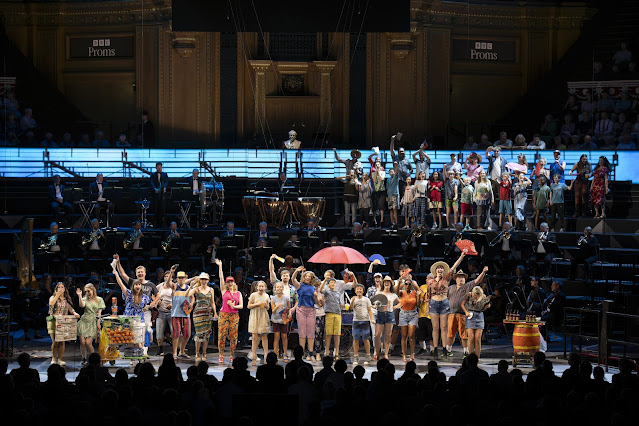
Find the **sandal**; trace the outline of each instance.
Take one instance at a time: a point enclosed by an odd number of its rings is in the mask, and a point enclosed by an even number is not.
[[[411,354],[410,358],[411,359],[409,360],[414,362],[415,356],[414,354]]]
[[[202,361],[206,362],[207,360],[206,356],[204,355],[202,356],[201,357],[201,361]]]
[[[252,366],[256,366],[257,365],[257,361],[256,360],[252,360],[251,364]]]
[[[178,356],[181,358],[188,359],[192,358],[190,356],[185,353],[183,353]]]
[[[406,363],[407,361],[407,359],[405,355],[403,357],[403,362]]]
[[[198,356],[195,357],[195,362],[197,363],[201,361],[201,358]]]

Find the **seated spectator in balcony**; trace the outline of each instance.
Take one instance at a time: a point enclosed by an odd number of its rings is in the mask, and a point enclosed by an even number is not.
[[[104,134],[105,133],[100,130],[99,129],[96,133],[95,138],[92,145],[96,148],[108,148],[111,146],[110,145],[109,141],[105,139]]]
[[[580,148],[583,150],[596,150],[597,146],[590,135],[585,135],[583,139],[584,141]]]
[[[522,134],[519,134],[515,137],[512,149],[514,150],[517,149],[526,149],[527,147],[526,139],[525,138]]]
[[[492,146],[492,144],[489,140],[488,136],[486,134],[482,134],[480,138],[479,147],[480,150],[484,150],[488,148],[490,146]]]
[[[576,151],[581,149],[580,139],[580,135],[574,135],[570,137],[569,143],[566,147],[566,150]]]
[[[609,93],[605,91],[601,93],[601,95],[596,106],[596,112],[600,113],[606,111],[604,112],[610,113],[614,111],[615,107],[615,100],[611,99]]]
[[[131,147],[131,145],[127,139],[127,138],[125,134],[120,134],[118,138],[115,143],[115,146],[119,148],[122,148]]]
[[[508,139],[507,134],[504,130],[500,134],[499,140],[495,141],[494,146],[495,147],[499,147],[502,149],[512,149],[513,144],[512,140]]]
[[[532,150],[544,150],[546,149],[546,145],[545,141],[541,140],[540,136],[539,134],[535,134],[532,141],[527,147],[527,149]]]
[[[608,116],[608,112],[602,111],[600,115],[600,119],[595,123],[594,134],[594,138],[598,141],[603,140],[607,136],[613,134],[614,123],[610,120]]]
[[[627,79],[639,79],[639,69],[637,66],[637,62],[631,61],[633,62],[629,62],[628,67],[628,69],[624,76],[626,80]]]
[[[566,150],[566,146],[563,141],[562,137],[556,135],[553,139],[551,148],[549,149],[558,150]]]
[[[39,144],[36,139],[33,130],[27,130],[24,135],[22,146],[27,147],[35,147],[39,146]]]
[[[0,135],[0,144],[1,146],[10,147],[14,147],[20,145],[20,141],[17,137],[15,132],[9,132],[1,134]]]
[[[62,138],[62,139],[58,145],[60,146],[58,147],[69,148],[74,148],[76,145],[74,141],[73,142],[72,137],[70,133],[65,133]]]
[[[627,92],[622,92],[621,97],[615,104],[615,114],[627,113],[632,110],[633,104],[633,100]]]
[[[591,135],[592,136],[594,132],[592,114],[586,111],[582,113],[581,120],[577,124],[576,129],[579,136]]]
[[[92,146],[90,141],[89,136],[87,133],[85,133],[81,135],[80,140],[78,144],[78,147],[87,148]]]
[[[36,120],[34,119],[32,115],[33,113],[31,108],[26,108],[25,111],[24,115],[20,121],[20,125],[23,131],[26,131],[30,129],[35,129],[37,126]]]
[[[618,115],[617,120],[613,126],[613,136],[618,139],[622,134],[626,133],[630,133],[632,129],[632,125],[626,118],[626,114],[622,112]]]
[[[468,136],[466,143],[463,145],[462,149],[465,150],[477,150],[478,148],[478,144],[474,141],[474,137],[472,136]]]
[[[577,99],[575,95],[570,95],[568,99],[563,108],[563,113],[565,114],[569,114],[575,117],[580,113],[580,105],[577,101]]]
[[[564,143],[568,141],[573,134],[575,134],[576,129],[576,125],[573,121],[573,115],[567,112],[564,116],[564,122],[560,129],[560,138]]]
[[[55,142],[53,134],[51,132],[47,132],[44,139],[40,144],[41,147],[50,148],[57,148],[59,145]]]
[[[624,133],[620,136],[619,141],[619,143],[616,148],[618,150],[635,150],[637,149],[636,145],[632,140],[631,134],[629,133]]]
[[[615,53],[612,57],[612,71],[617,72],[624,71],[627,67],[628,63],[632,61],[632,52],[628,48],[628,42],[622,42],[620,50]]]
[[[639,114],[637,114],[635,123],[632,126],[631,130],[631,134],[632,138],[635,143],[639,142]]]
[[[592,94],[588,91],[585,95],[586,99],[582,101],[581,100],[580,110],[581,114],[587,112],[591,114],[593,113],[595,108],[595,104],[592,99]]]
[[[595,61],[594,63],[593,61],[592,78],[593,80],[598,81],[604,79],[605,75],[604,74],[604,69],[603,64],[599,61]]]
[[[548,139],[552,139],[553,137],[557,135],[557,122],[551,114],[547,114],[545,117],[543,122],[540,127],[540,135]]]
[[[14,93],[11,91],[7,91],[5,96],[2,101],[2,108],[9,114],[14,114],[15,118],[19,119],[21,117],[19,104],[15,97]]]
[[[599,148],[603,150],[614,150],[616,149],[616,145],[614,136],[610,135],[606,135],[603,139],[603,144],[599,144]]]
[[[16,134],[20,132],[20,125],[16,119],[16,115],[12,113],[10,113],[7,117],[4,128],[6,133],[12,132]]]

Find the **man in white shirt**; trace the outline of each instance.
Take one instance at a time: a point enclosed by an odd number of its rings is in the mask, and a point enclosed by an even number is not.
[[[486,158],[489,162],[488,173],[488,177],[491,182],[495,203],[497,202],[500,191],[499,190],[500,186],[499,185],[503,173],[507,172],[506,164],[506,160],[500,155],[502,147],[498,146],[493,147],[488,147],[485,152]]]

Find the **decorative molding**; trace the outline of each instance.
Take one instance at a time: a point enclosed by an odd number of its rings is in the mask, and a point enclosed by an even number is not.
[[[197,47],[197,39],[192,37],[175,37],[174,35],[171,44],[173,49],[183,58],[188,59],[195,51]]]

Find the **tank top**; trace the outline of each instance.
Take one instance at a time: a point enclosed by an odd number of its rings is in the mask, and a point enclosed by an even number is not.
[[[223,301],[222,305],[221,312],[230,313],[237,313],[238,309],[231,308],[228,304],[229,299],[230,300],[234,300],[235,304],[235,305],[239,305],[240,295],[239,291],[237,291],[233,294],[232,295],[230,291],[225,291],[222,296],[222,301]]]
[[[413,290],[410,294],[405,291],[402,291],[402,296],[400,300],[401,302],[401,311],[412,311],[416,309],[417,301],[417,292]]]

